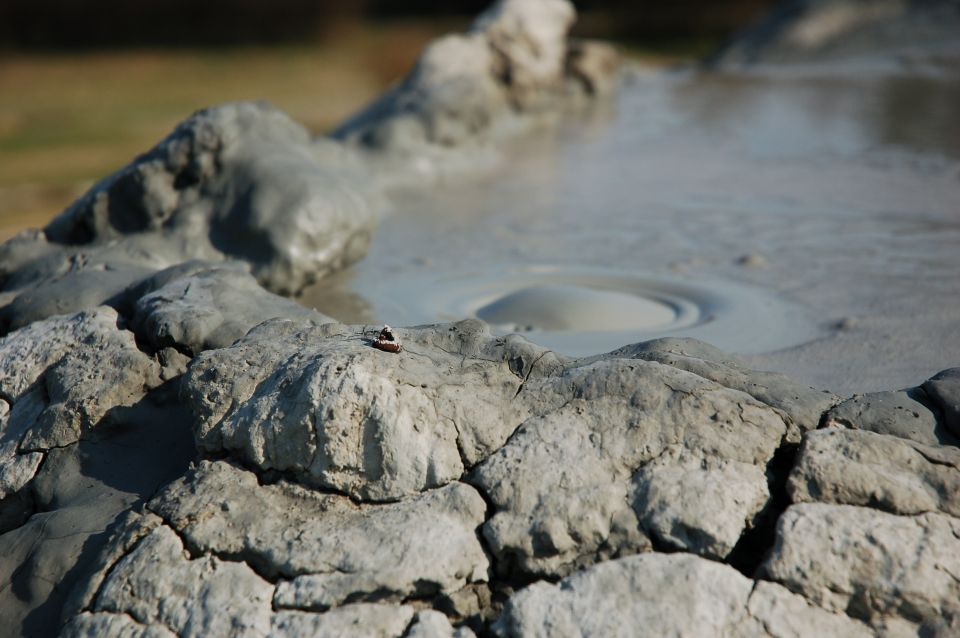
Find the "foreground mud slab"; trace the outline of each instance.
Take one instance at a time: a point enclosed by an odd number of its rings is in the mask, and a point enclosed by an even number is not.
[[[714,352],[696,341],[664,340],[585,360],[563,359],[517,337],[496,337],[479,321],[396,330],[405,348],[395,355],[371,347],[377,330],[298,318],[267,320],[229,347],[206,350],[172,377],[179,391],[156,402],[179,407],[203,461],[161,489],[85,515],[110,518],[131,505],[85,560],[63,612],[68,636],[122,628],[187,635],[258,635],[323,626],[348,613],[365,627],[385,625],[386,636],[406,632],[417,609],[442,612],[448,636],[454,624],[511,635],[587,632],[594,635],[641,618],[669,632],[687,632],[690,612],[706,603],[711,628],[734,627],[744,635],[811,635],[804,629],[818,626],[827,635],[912,631],[952,632],[955,626],[956,485],[960,485],[958,449],[859,429],[790,429],[784,411],[691,371],[629,355],[674,356],[717,370],[690,352]],[[61,515],[72,506],[68,486],[56,484],[63,446],[118,427],[111,419],[95,417],[95,427],[71,426],[54,450],[40,435],[24,436],[3,465],[17,477],[5,501],[27,492]],[[99,331],[115,333],[116,312],[100,311],[48,320],[10,334],[2,343],[14,345],[48,323],[74,332],[92,317],[110,320]],[[183,354],[169,347],[176,369],[135,349],[151,375],[131,381],[141,394],[182,369]],[[96,409],[133,402],[115,381],[110,394],[86,399]],[[626,598],[594,616],[576,610],[597,608],[593,586]],[[29,532],[39,512],[1,538],[7,545]],[[12,413],[19,416],[32,399],[11,386]],[[54,376],[60,367],[44,359],[40,373]],[[52,403],[33,418],[40,433]],[[691,598],[688,582],[707,588]],[[52,539],[23,557],[42,555]],[[764,378],[738,366],[739,374]]]
[[[648,635],[717,636],[870,636],[869,628],[841,614],[832,614],[777,585],[763,581],[752,581],[729,567],[684,554],[648,554],[610,561],[578,573],[554,585],[541,582],[524,589],[509,601],[500,620],[493,626],[497,636],[593,635],[628,636],[639,626]]]
[[[127,636],[367,636],[422,637],[604,635],[775,636],[950,636],[960,634],[960,425],[960,368],[948,369],[910,388],[847,397],[759,370],[702,341],[671,336],[581,358],[565,357],[517,335],[501,335],[477,319],[395,328],[399,353],[374,348],[380,326],[343,324],[283,297],[363,255],[384,185],[409,177],[408,158],[424,159],[413,172],[430,173],[549,122],[561,109],[600,97],[616,85],[615,60],[604,46],[567,43],[574,10],[563,0],[503,0],[482,16],[468,34],[442,40],[429,48],[410,79],[339,129],[338,140],[314,140],[280,113],[261,105],[228,105],[197,113],[151,151],[100,184],[43,230],[22,234],[0,249],[0,610],[2,635]]]

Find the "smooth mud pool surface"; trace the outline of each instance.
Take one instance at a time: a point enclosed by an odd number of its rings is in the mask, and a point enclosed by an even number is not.
[[[867,65],[786,67],[739,74],[635,73],[615,104],[577,118],[548,139],[525,140],[508,149],[506,163],[480,178],[454,178],[391,195],[395,210],[381,222],[368,256],[351,269],[306,292],[301,302],[344,321],[410,325],[479,315],[502,332],[516,332],[565,354],[580,356],[663,335],[693,336],[743,356],[751,366],[779,371],[841,394],[910,386],[960,361],[960,119],[960,73],[944,64],[923,69]]]

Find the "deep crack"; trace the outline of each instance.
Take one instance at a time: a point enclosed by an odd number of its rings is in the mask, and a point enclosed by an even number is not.
[[[776,538],[776,526],[780,517],[791,503],[787,490],[787,479],[795,464],[800,445],[784,442],[774,453],[766,468],[767,481],[770,497],[767,503],[754,519],[752,527],[744,531],[725,561],[748,578],[755,578],[760,567],[774,546]]]

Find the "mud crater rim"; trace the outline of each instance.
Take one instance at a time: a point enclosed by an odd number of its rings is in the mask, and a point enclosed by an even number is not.
[[[505,270],[495,272],[450,274],[435,280],[419,295],[424,321],[446,321],[472,317],[485,320],[496,334],[518,333],[543,346],[571,356],[584,356],[613,350],[624,345],[661,337],[694,337],[737,353],[755,353],[790,347],[823,336],[823,330],[801,306],[752,287],[721,280],[693,279],[661,274],[641,274],[610,270],[541,266]]]
[[[517,332],[620,332],[636,330],[664,330],[694,325],[704,316],[698,301],[661,290],[648,289],[643,286],[617,286],[605,281],[585,283],[548,280],[509,286],[504,293],[482,297],[465,309],[467,315],[484,320],[495,329]]]
[[[611,351],[626,345],[663,337],[694,337],[732,353],[753,354],[788,348],[825,336],[829,332],[805,307],[763,290],[726,280],[684,277],[657,273],[634,273],[603,268],[539,265],[515,267],[452,270],[430,277],[375,279],[359,286],[369,310],[362,321],[407,325],[421,325],[478,318],[489,324],[493,333],[500,335],[517,333],[538,344],[564,355],[579,357]]]

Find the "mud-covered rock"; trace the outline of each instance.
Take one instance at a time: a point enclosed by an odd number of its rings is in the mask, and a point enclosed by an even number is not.
[[[331,318],[264,290],[240,264],[234,263],[220,266],[210,265],[166,282],[155,290],[138,297],[134,305],[132,327],[140,337],[157,349],[172,347],[192,354],[228,346],[246,334],[251,328],[269,319],[280,318],[327,323],[333,322]],[[151,280],[167,280],[163,271]]]
[[[92,309],[101,305],[112,305],[116,295],[127,287],[134,284],[152,272],[148,265],[108,260],[89,265],[85,256],[66,255],[58,249],[51,248],[50,259],[58,262],[58,270],[64,270],[47,277],[38,276],[21,289],[15,289],[7,293],[11,299],[0,307],[0,335],[56,315],[70,314]],[[22,269],[28,273],[36,270],[36,264],[31,264]],[[115,252],[117,248],[109,248],[104,252]]]
[[[84,577],[73,589],[65,602],[63,609],[63,620],[69,620],[91,609],[106,577],[115,565],[137,545],[144,537],[162,524],[162,520],[153,514],[131,511],[126,512],[119,517],[115,528],[107,541],[100,549]]]
[[[567,578],[557,585],[539,581],[512,596],[494,630],[498,636],[555,636],[560,635],[633,636],[639,630],[645,635],[710,636],[771,636],[784,637],[807,636],[870,636],[867,627],[840,614],[832,614],[811,605],[802,598],[775,584],[751,581],[730,567],[685,554],[647,554],[601,563]]]
[[[359,506],[342,496],[325,494],[290,483],[259,485],[256,475],[221,461],[203,461],[198,468],[166,487],[149,505],[146,514],[125,514],[65,607],[64,618],[71,636],[102,627],[148,631],[169,630],[178,635],[405,635],[404,630],[421,623],[423,636],[466,636],[470,633],[436,632],[444,624],[427,613],[421,620],[412,607],[383,604],[366,604],[362,601],[402,600],[456,591],[468,583],[486,580],[488,565],[476,531],[483,519],[486,505],[474,489],[459,483],[401,502]],[[107,616],[125,614],[135,622],[132,626]]]
[[[94,603],[92,611],[128,614],[138,622],[147,625],[160,625],[180,636],[261,636],[269,634],[272,613],[271,602],[273,586],[258,576],[246,564],[221,560],[208,555],[191,558],[176,533],[168,527],[161,525],[150,532],[110,570]]]
[[[0,399],[0,501],[18,492],[31,480],[43,459],[43,455],[38,452],[19,453],[18,449],[20,441],[26,431],[32,424],[29,419],[19,419],[12,428],[9,423],[9,404]]]
[[[60,634],[61,638],[99,638],[105,636],[109,636],[117,638],[175,638],[177,634],[163,626],[155,624],[147,625],[141,624],[125,613],[91,613],[85,612],[72,619],[63,629]]]
[[[467,628],[454,629],[444,615],[431,610],[416,611],[412,606],[372,603],[354,603],[321,614],[295,611],[282,611],[274,613],[271,636],[296,638],[303,636],[333,636],[347,638],[471,638],[475,635]]]
[[[485,492],[496,507],[496,513],[483,530],[501,569],[548,575],[565,575],[579,566],[607,558],[649,550],[650,543],[643,529],[665,542],[710,555],[725,554],[764,504],[767,487],[763,471],[782,441],[787,428],[778,413],[744,393],[724,387],[693,374],[653,362],[626,359],[607,359],[572,368],[537,382],[533,391],[542,396],[558,395],[560,407],[524,422],[508,442],[475,470],[469,480]],[[745,500],[733,507],[730,498],[713,499],[714,489],[670,503],[671,482],[679,477],[691,487],[727,478],[736,473]]]
[[[58,316],[31,324],[0,339],[0,408],[0,499],[24,488],[34,475],[47,450],[72,444],[110,425],[126,419],[125,412],[132,412],[148,393],[163,384],[164,368],[159,360],[140,351],[135,337],[115,310],[106,306],[74,314]]]
[[[929,446],[900,438],[863,431],[828,428],[807,434],[786,487],[793,502],[818,502],[872,507],[896,514],[911,515],[937,511],[960,517],[960,450],[951,446]]]
[[[76,442],[101,422],[114,408],[131,405],[142,398],[147,391],[160,385],[160,363],[139,350],[133,333],[123,328],[121,319],[113,309],[102,307],[93,310],[34,323],[0,340],[0,393],[12,403],[6,427],[22,433],[18,452],[39,451]]]
[[[333,134],[337,138],[372,149],[422,154],[431,149],[470,147],[513,134],[548,114],[556,115],[574,95],[608,93],[614,89],[619,65],[615,53],[607,46],[586,42],[568,48],[567,34],[575,18],[574,7],[566,0],[499,0],[477,19],[467,33],[442,37],[429,45],[413,70],[398,86],[341,125]]]
[[[410,626],[416,612],[412,607],[373,603],[355,603],[321,614],[293,611],[281,611],[273,615],[270,635],[280,638],[297,638],[303,636],[334,636],[348,638],[400,638],[407,635],[406,630]]]
[[[133,333],[119,326],[122,322],[114,310],[103,307],[86,312],[53,318],[32,324],[0,339],[0,415],[0,500],[16,493],[32,479],[42,460],[44,450],[77,442],[110,415],[113,409],[134,405],[151,389],[161,384],[160,363],[138,350]]]
[[[956,623],[960,609],[960,553],[956,552],[960,535],[960,519],[937,513],[928,513],[912,516],[899,516],[863,507],[809,503],[791,506],[778,521],[776,544],[763,567],[765,575],[826,609],[842,611],[876,625],[898,618],[920,626]]]
[[[880,392],[856,395],[833,408],[826,415],[825,423],[829,425],[870,431],[899,437],[928,445],[950,444],[957,445],[960,441],[948,431],[928,404],[928,399],[921,388],[914,388],[909,390]]]
[[[307,486],[335,489],[366,501],[401,498],[454,481],[478,463],[484,462],[469,479],[491,498],[498,511],[483,531],[503,569],[562,575],[579,564],[651,548],[646,532],[665,543],[718,558],[727,555],[769,500],[766,467],[787,432],[779,412],[745,394],[687,372],[653,362],[612,358],[578,366],[517,337],[493,337],[484,324],[474,321],[398,330],[404,349],[392,354],[370,347],[376,331],[339,325],[316,326],[287,321],[264,323],[230,348],[204,353],[193,360],[182,390],[197,417],[196,436],[201,449],[216,455],[225,451],[262,472],[281,472]],[[675,499],[678,483],[686,497]]]
[[[60,610],[64,597],[90,566],[84,549],[87,543],[96,544],[97,538],[105,533],[119,505],[112,499],[91,499],[84,503],[77,503],[51,511],[33,513],[23,524],[0,535],[0,581],[5,585],[0,603],[4,626],[0,633],[7,635],[54,635],[59,626]]]
[[[379,330],[337,325],[316,326],[277,321],[262,324],[231,348],[205,353],[195,359],[185,379],[183,394],[197,416],[196,438],[202,450],[212,453],[228,452],[260,469],[286,472],[304,484],[334,489],[358,498],[377,500],[397,498],[451,482],[502,444],[532,410],[530,401],[514,400],[528,378],[560,365],[556,356],[517,337],[493,338],[486,326],[476,320],[419,329],[396,330],[405,347],[398,354],[380,351],[370,345]]]
[[[634,490],[633,505],[642,529],[658,541],[675,548],[718,559],[727,558],[743,533],[770,498],[764,467],[722,459],[676,458],[666,453],[643,467],[633,476]]]
[[[157,146],[96,185],[40,232],[25,233],[0,247],[0,279],[4,291],[15,297],[0,310],[0,329],[9,330],[52,315],[78,311],[106,303],[149,274],[194,259],[213,261],[232,259],[247,262],[255,278],[265,287],[280,294],[293,294],[332,271],[363,257],[376,219],[376,197],[369,188],[370,180],[338,155],[313,142],[308,132],[280,111],[259,103],[232,103],[200,111],[183,122]]]
[[[165,390],[162,386],[132,408],[119,410],[115,420],[106,431],[99,427],[92,436],[72,445],[51,449],[27,489],[34,501],[34,513],[20,526],[0,536],[0,578],[16,595],[0,596],[0,612],[11,635],[55,635],[60,624],[61,610],[69,610],[67,618],[88,606],[100,584],[86,586],[101,568],[100,552],[116,530],[119,535],[128,515],[166,483],[183,473],[195,455],[186,413],[159,397]],[[126,551],[123,544],[115,551],[102,569],[109,569]],[[76,587],[76,598],[69,599]]]
[[[433,610],[424,610],[417,613],[413,623],[405,635],[405,638],[474,638],[474,632],[466,627],[453,628],[445,615]]]
[[[142,235],[148,243],[157,232],[183,239],[185,246],[196,240],[199,254],[185,252],[184,258],[221,255],[247,261],[258,280],[269,289],[282,293],[294,292],[320,274],[362,257],[373,221],[373,212],[356,180],[313,150],[309,133],[280,111],[261,103],[233,103],[200,111],[180,124],[171,135],[127,167],[103,180],[44,229],[50,241],[65,244],[99,244],[122,237],[134,246]]]
[[[29,489],[21,489],[29,483],[23,483],[17,490],[0,500],[0,535],[24,525],[27,521],[36,511],[33,495]],[[25,479],[29,481],[35,473],[37,468],[31,468],[29,476]],[[20,484],[12,482],[7,485],[15,485]]]
[[[786,426],[779,412],[744,393],[659,363],[611,357],[577,365],[516,337],[494,337],[476,320],[396,331],[405,346],[396,354],[370,347],[376,331],[338,325],[319,326],[279,321],[264,323],[230,348],[204,353],[193,360],[182,390],[197,417],[196,436],[200,448],[211,454],[229,453],[261,472],[281,472],[307,486],[335,489],[366,501],[401,498],[454,481],[478,463],[484,462],[469,479],[489,496],[498,510],[483,531],[503,569],[562,575],[578,565],[650,549],[649,533],[661,542],[716,558],[727,556],[770,498],[765,467],[785,437]]]
[[[742,391],[775,408],[782,414],[788,426],[788,441],[798,443],[803,432],[817,429],[823,413],[841,401],[835,395],[800,383],[782,374],[751,370],[729,355],[710,345],[695,339],[670,337],[652,340],[623,347],[608,355],[620,358],[634,358],[657,362],[688,371],[728,387]]]
[[[345,496],[324,494],[287,482],[260,486],[256,475],[222,462],[204,462],[185,478],[169,485],[148,507],[177,529],[194,551],[241,558],[271,579],[281,578],[274,599],[275,607],[322,610],[350,601],[406,597],[456,591],[468,583],[486,580],[488,562],[475,532],[484,519],[486,504],[475,490],[459,482],[400,502],[358,506]]]
[[[956,437],[960,438],[960,368],[953,368],[939,372],[921,386],[930,402],[937,406],[941,412],[945,427]]]

